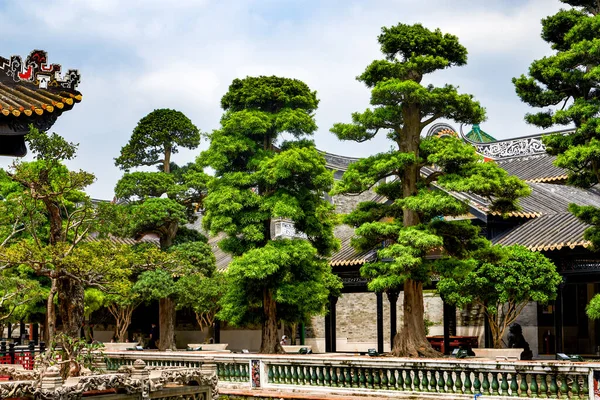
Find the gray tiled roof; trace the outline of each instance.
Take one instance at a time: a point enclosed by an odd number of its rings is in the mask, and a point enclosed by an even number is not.
[[[526,222],[502,236],[493,240],[494,243],[504,245],[512,245],[517,244],[522,245],[534,251],[538,251],[559,250],[564,247],[568,247],[572,249],[577,246],[587,247],[590,243],[583,239],[583,233],[589,226],[579,221],[574,215],[568,213],[551,214],[542,216]]]
[[[561,168],[554,166],[553,163],[556,157],[546,154],[541,154],[522,157],[496,160],[497,164],[508,172],[508,173],[528,182],[558,182],[566,180],[567,176],[567,171]]]
[[[583,238],[584,232],[589,226],[580,221],[568,211],[568,205],[574,203],[583,206],[591,206],[600,207],[600,191],[596,188],[584,189],[563,185],[558,185],[542,183],[528,183],[532,190],[531,196],[521,199],[522,208],[538,213],[537,217],[515,228],[499,237],[493,239],[494,243],[506,245],[519,244],[535,251],[560,249],[564,247],[589,246],[590,243]]]

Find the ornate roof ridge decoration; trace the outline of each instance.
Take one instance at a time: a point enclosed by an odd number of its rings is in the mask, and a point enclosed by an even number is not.
[[[73,108],[74,104],[83,100],[80,92],[76,90],[81,78],[77,70],[71,69],[63,73],[61,65],[48,63],[47,53],[42,50],[33,50],[24,61],[20,56],[15,55],[8,58],[0,57],[0,155],[17,156],[23,156],[28,152],[23,137],[29,130],[30,124],[41,131],[48,131],[62,113]]]
[[[340,171],[345,171],[349,165],[361,159],[360,157],[354,157],[344,156],[327,152],[326,151],[318,150],[321,155],[325,158],[327,167]]]
[[[7,59],[0,56],[0,82],[4,82],[11,81],[17,83],[27,83],[34,87],[42,89],[54,88],[75,91],[81,79],[80,73],[74,69],[70,69],[63,75],[61,64],[48,64],[47,52],[43,50],[33,50],[23,63],[21,56],[14,55]]]
[[[474,146],[477,152],[487,158],[494,160],[499,160],[534,155],[546,154],[546,148],[541,139],[544,136],[552,134],[565,134],[573,132],[573,129],[568,129],[530,135],[514,138],[499,140],[493,142],[481,143],[470,140],[464,133],[461,124],[460,131],[460,135],[464,141]]]

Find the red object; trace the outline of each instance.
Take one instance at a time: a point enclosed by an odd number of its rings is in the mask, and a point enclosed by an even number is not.
[[[32,66],[30,65],[25,73],[18,73],[19,78],[23,80],[30,80],[32,75]]]
[[[479,338],[476,336],[450,336],[449,347],[450,352],[451,350],[462,347],[478,348],[478,342]],[[445,353],[444,340],[443,335],[438,335],[436,336],[431,336],[427,337],[427,339],[433,348],[441,353]]]

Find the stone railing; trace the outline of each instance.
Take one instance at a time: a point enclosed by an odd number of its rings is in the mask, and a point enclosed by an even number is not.
[[[12,373],[7,365],[1,372],[14,380],[0,382],[0,399],[5,400],[17,399],[74,400],[84,398],[110,400],[124,399],[133,400],[173,400],[177,399],[214,400],[218,398],[216,365],[209,359],[205,359],[199,368],[163,368],[159,369],[148,367],[144,361],[138,359],[127,365],[122,366],[118,371],[111,373],[85,376],[63,380],[60,375],[58,367],[52,366],[42,372],[27,371],[31,376],[24,376],[21,368],[16,367]]]
[[[210,354],[216,364],[220,388],[272,390],[279,392],[312,392],[348,395],[384,395],[394,397],[402,396],[429,395],[442,396],[446,398],[471,398],[480,393],[486,398],[522,397],[537,398],[592,398],[594,369],[600,370],[600,364],[578,363],[555,361],[492,361],[476,359],[406,359],[386,357],[374,358],[362,356],[272,355],[242,354]],[[196,353],[140,353],[135,354],[123,353],[107,353],[110,366],[127,365],[137,358],[144,359],[147,364],[157,366],[202,365],[206,356]]]

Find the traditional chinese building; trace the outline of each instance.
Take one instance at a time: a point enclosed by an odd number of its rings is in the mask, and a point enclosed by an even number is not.
[[[63,73],[61,65],[48,63],[47,53],[42,50],[34,50],[27,57],[24,62],[20,56],[12,56],[7,59],[0,56],[0,155],[17,156],[24,156],[27,151],[24,140],[24,136],[29,130],[30,124],[41,131],[48,131],[62,113],[73,108],[74,104],[81,101],[83,95],[75,89],[80,81],[80,73],[76,70],[69,70]]]

